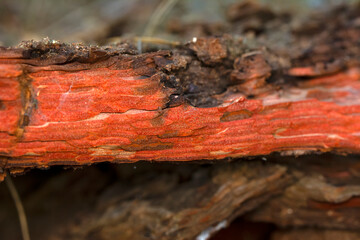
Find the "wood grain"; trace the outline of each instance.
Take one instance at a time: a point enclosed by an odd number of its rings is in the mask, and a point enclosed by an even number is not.
[[[275,152],[298,155],[310,152],[360,153],[360,66],[358,41],[360,33],[355,20],[357,15],[340,12],[335,26],[330,26],[321,34],[312,36],[312,44],[297,50],[295,55],[290,48],[287,54],[279,54],[260,47],[256,48],[247,46],[244,41],[230,36],[201,38],[172,50],[137,54],[134,49],[125,44],[114,47],[94,47],[72,44],[65,44],[47,39],[41,42],[28,41],[16,48],[0,48],[0,166],[4,169],[17,169],[55,165],[80,165],[106,161],[115,162],[134,162],[139,160],[158,161],[181,161],[210,160],[265,155]]]

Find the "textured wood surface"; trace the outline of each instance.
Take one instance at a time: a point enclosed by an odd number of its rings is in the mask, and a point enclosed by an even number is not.
[[[160,72],[153,67],[155,53],[136,56],[117,56],[111,58],[97,68],[86,64],[32,66],[22,59],[1,59],[1,73],[1,155],[5,157],[7,167],[45,166],[53,164],[86,164],[102,161],[118,161],[157,160],[178,161],[261,155],[265,155],[277,151],[336,151],[356,153],[360,151],[360,141],[359,68],[355,67],[331,75],[318,77],[299,82],[297,87],[289,87],[252,100],[239,93],[227,96],[223,103],[216,107],[202,108],[192,106],[186,103],[173,107],[166,107],[171,91],[160,83]],[[311,68],[293,68],[288,71],[294,75],[307,75]],[[136,69],[129,65],[136,61],[141,65]],[[12,53],[10,49],[3,54]]]
[[[163,239],[194,239],[213,234],[222,228],[232,228],[234,219],[240,218],[244,221],[234,227],[237,232],[232,234],[231,238],[241,236],[244,231],[253,236],[271,234],[262,227],[249,228],[246,222],[268,223],[273,230],[277,229],[273,235],[295,234],[290,230],[326,231],[347,235],[359,236],[360,220],[360,167],[358,156],[342,156],[331,154],[301,156],[295,159],[291,156],[282,157],[276,156],[259,157],[251,160],[226,162],[221,160],[212,164],[172,163],[152,163],[144,161],[130,164],[98,164],[84,168],[61,170],[55,167],[45,171],[35,170],[14,178],[24,202],[32,238],[51,240],[60,239],[83,240],[94,239],[100,240],[117,239],[128,240]],[[3,183],[0,187],[0,239],[15,239],[19,235],[17,218],[13,203]],[[226,239],[220,230],[218,239]]]
[[[260,47],[248,47],[243,40],[228,36],[201,38],[171,51],[162,51],[140,54],[125,44],[114,47],[93,47],[63,44],[48,39],[41,42],[25,42],[17,48],[0,48],[0,162],[3,169],[19,169],[29,167],[44,167],[55,164],[68,165],[79,165],[105,161],[118,162],[132,162],[140,160],[163,161],[176,161],[209,160],[271,154],[275,152],[297,155],[312,151],[323,152],[360,153],[360,106],[359,27],[355,20],[357,15],[339,12],[336,27],[332,26],[317,35],[311,37],[311,43],[300,49],[294,43],[294,51],[290,48],[286,56]]]
[[[301,24],[289,20],[292,16],[270,12],[253,3],[247,2],[230,6],[228,31],[234,35],[211,36],[194,38],[193,41],[169,50],[137,52],[128,42],[109,47],[94,47],[77,44],[65,44],[47,39],[41,42],[27,41],[15,48],[0,48],[0,181],[6,169],[15,174],[31,168],[59,165],[65,166],[86,165],[97,162],[125,163],[121,164],[99,164],[76,171],[63,171],[55,167],[47,171],[34,170],[14,179],[27,212],[32,237],[38,239],[202,239],[225,227],[234,228],[246,234],[248,223],[264,225],[254,230],[270,239],[317,238],[335,236],[339,238],[358,239],[360,223],[360,167],[359,163],[360,137],[360,41],[360,5],[343,6],[309,18]],[[3,183],[0,187],[0,239],[14,239],[19,231],[16,216],[11,207],[12,203]],[[191,164],[191,161],[204,161],[211,164]],[[225,239],[220,231],[216,239]],[[237,161],[227,161],[239,157],[245,157]],[[149,161],[167,162],[153,164]]]

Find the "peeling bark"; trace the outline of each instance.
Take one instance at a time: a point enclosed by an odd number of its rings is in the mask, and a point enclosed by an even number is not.
[[[15,48],[0,48],[0,135],[0,168],[15,171],[31,167],[46,167],[52,165],[80,165],[106,161],[115,162],[132,162],[140,160],[163,161],[180,161],[209,160],[264,155],[276,152],[299,155],[310,152],[360,153],[359,97],[360,85],[359,43],[360,35],[356,12],[345,8],[335,10],[323,18],[335,19],[334,25],[323,26],[323,30],[309,40],[306,30],[298,29],[292,33],[300,42],[312,42],[299,49],[297,42],[288,47],[287,54],[272,51],[272,44],[261,48],[262,40],[250,47],[243,39],[229,36],[202,38],[170,51],[162,51],[139,54],[127,44],[114,47],[94,47],[64,44],[48,40],[41,42],[26,42]],[[230,19],[237,21],[242,18],[237,16]]]
[[[360,224],[360,207],[360,189],[359,166],[357,157],[349,157],[341,163],[339,167],[340,156],[334,158],[320,158],[316,160],[311,158],[306,160],[299,164],[291,171],[295,179],[292,185],[284,189],[283,193],[269,201],[246,217],[254,221],[260,221],[271,222],[283,228],[292,226],[301,227],[316,227],[330,229],[359,230]],[[288,167],[291,168],[292,163],[287,162]]]
[[[22,188],[22,194],[29,221],[32,236],[37,239],[95,239],[100,240],[115,239],[130,240],[145,239],[194,239],[201,234],[214,233],[220,229],[231,225],[232,221],[241,215],[244,220],[274,224],[278,227],[272,235],[274,239],[293,235],[299,231],[299,236],[305,236],[313,231],[314,236],[332,233],[352,237],[358,236],[360,223],[359,202],[360,190],[360,167],[357,156],[344,157],[329,154],[301,156],[296,159],[292,157],[271,156],[264,159],[258,158],[250,161],[220,162],[205,165],[199,164],[186,164],[138,162],[134,164],[100,165],[48,175],[49,171],[35,171],[15,179]],[[9,220],[17,217],[12,213],[11,202],[6,205],[6,191],[0,191],[3,202],[0,206],[0,237],[7,239],[15,238],[17,224]],[[243,224],[236,229],[244,229]]]
[[[177,173],[171,176],[165,174],[158,178],[148,182],[147,186],[134,184],[131,188],[137,190],[128,192],[121,183],[108,189],[99,202],[98,210],[87,215],[77,228],[69,230],[73,239],[85,239],[93,237],[97,239],[110,239],[115,236],[121,239],[194,239],[204,230],[215,226],[222,222],[224,228],[237,216],[249,211],[263,203],[272,196],[277,194],[281,188],[289,184],[291,178],[286,175],[286,168],[279,166],[261,167],[258,163],[234,167],[224,166],[217,169],[209,169],[197,172],[189,182],[179,183]],[[138,194],[138,189],[144,194],[135,202],[130,199]],[[146,193],[139,189],[150,189],[150,192]]]
[[[28,214],[31,233],[36,239],[166,239],[193,239],[202,235],[211,235],[240,216],[245,221],[268,223],[277,226],[270,239],[317,238],[358,238],[360,225],[360,168],[358,157],[360,150],[360,44],[359,6],[337,8],[327,13],[311,17],[304,23],[295,26],[284,23],[290,16],[280,15],[251,3],[241,3],[233,6],[228,13],[231,35],[199,37],[174,49],[140,54],[130,44],[104,47],[95,47],[45,40],[41,42],[27,41],[15,48],[0,48],[0,181],[7,169],[14,174],[32,168],[44,168],[52,165],[73,166],[102,162],[135,164],[104,165],[100,164],[72,173],[63,173],[47,178],[38,178],[39,170],[24,176],[20,191]],[[0,238],[14,238],[16,224],[10,220],[12,215],[6,203],[0,205]],[[251,157],[251,161],[228,162],[237,157]],[[240,32],[242,36],[249,32],[254,33],[254,38],[234,37]],[[210,164],[198,165],[185,163],[200,160]],[[339,155],[321,154],[301,156],[310,153],[332,152]],[[279,35],[286,40],[276,43]],[[4,191],[0,191],[0,198],[5,200]],[[167,161],[151,165],[150,161]],[[183,163],[174,167],[174,161]]]

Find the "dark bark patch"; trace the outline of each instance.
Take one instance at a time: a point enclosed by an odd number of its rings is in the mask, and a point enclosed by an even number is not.
[[[165,111],[167,110],[162,110],[164,111],[160,112],[158,116],[150,120],[150,122],[154,127],[158,127],[163,125],[165,121],[165,119],[167,115]]]
[[[31,84],[32,80],[24,70],[23,74],[18,77],[18,81],[20,86],[21,94],[21,99],[22,107],[20,111],[20,116],[16,133],[17,138],[21,138],[25,129],[26,126],[28,126],[31,120],[31,116],[33,112],[33,110],[37,108],[37,101],[35,97],[34,91]]]
[[[0,100],[0,111],[3,110],[7,109],[6,108],[5,103],[4,105],[3,101]]]
[[[197,39],[189,44],[189,49],[193,50],[202,63],[209,65],[221,64],[223,60],[227,58],[228,56],[228,52],[225,38],[210,37],[208,38],[201,38]]]
[[[159,70],[167,74],[162,79],[164,86],[174,88],[175,91],[169,101],[168,106],[176,106],[180,103],[186,102],[191,105],[197,107],[213,107],[222,103],[222,99],[216,96],[223,93],[232,85],[230,75],[233,70],[234,59],[242,54],[245,48],[240,39],[235,39],[225,35],[222,37],[214,37],[194,39],[193,42],[187,44],[181,48],[174,50],[172,56],[168,58],[160,57],[155,57],[155,62]]]
[[[226,122],[240,120],[250,118],[253,114],[252,112],[246,109],[243,109],[243,110],[231,112],[226,112],[220,117],[220,121],[222,122]]]
[[[125,146],[121,146],[121,150],[122,149],[126,151],[133,151],[131,152],[144,151],[161,150],[170,149],[174,146],[173,145],[172,143],[158,142],[152,142],[148,143],[133,143]]]
[[[32,64],[37,65],[41,65],[62,64],[74,62],[85,63],[93,63],[105,60],[112,56],[123,54],[136,54],[137,52],[133,47],[126,43],[116,46],[97,47],[93,46],[87,46],[80,44],[67,44],[46,38],[41,41],[24,41],[18,46],[23,49],[22,56],[26,59],[33,59]]]
[[[157,137],[151,136],[138,136],[136,139],[132,140],[131,144],[119,146],[119,148],[124,150],[127,151],[135,152],[140,151],[146,151],[159,150],[170,149],[173,147],[173,143],[165,142],[161,142]]]

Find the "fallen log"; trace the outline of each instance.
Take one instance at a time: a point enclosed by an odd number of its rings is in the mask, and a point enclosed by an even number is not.
[[[241,221],[265,224],[268,229],[263,235],[275,239],[293,238],[295,234],[303,237],[327,237],[331,234],[356,239],[359,234],[360,185],[358,155],[344,157],[328,154],[304,156],[294,159],[293,155],[328,152],[342,154],[359,154],[359,126],[360,51],[359,6],[337,8],[327,14],[318,16],[295,28],[285,25],[276,33],[274,23],[267,25],[263,22],[279,16],[250,3],[243,3],[229,12],[233,36],[194,38],[192,42],[168,50],[150,51],[141,54],[129,44],[123,43],[115,46],[97,47],[61,43],[47,39],[41,42],[28,41],[14,48],[0,48],[0,177],[7,170],[14,174],[32,168],[43,168],[53,165],[72,166],[103,162],[132,164],[100,164],[74,172],[59,172],[59,167],[45,172],[35,171],[15,179],[28,216],[31,235],[38,239],[195,239],[206,239],[221,229],[229,226],[240,217]],[[17,231],[16,219],[5,191],[0,191],[0,198],[4,200],[0,207],[0,238],[13,239]],[[245,31],[254,31],[256,38],[236,37],[238,25]],[[133,163],[140,160],[182,162],[176,166],[170,163],[152,164],[145,162]],[[226,162],[228,158],[258,156],[249,161]],[[212,164],[184,164],[196,160],[212,160]],[[284,37],[284,41],[272,42],[276,35]],[[220,231],[217,239],[223,239]]]
[[[76,170],[69,169],[60,171],[57,167],[44,171],[31,171],[13,179],[20,188],[28,218],[31,235],[34,239],[127,239],[205,239],[220,230],[218,239],[224,239],[221,229],[231,228],[240,216],[245,222],[262,223],[273,228],[274,232],[259,228],[251,229],[244,223],[234,227],[238,231],[246,231],[253,236],[260,232],[262,236],[293,234],[298,231],[307,229],[315,231],[356,235],[352,239],[357,239],[360,225],[360,173],[360,166],[357,156],[339,156],[331,154],[301,156],[295,159],[291,156],[280,157],[276,155],[244,161],[225,162],[220,160],[212,164],[168,163],[159,163],[155,164],[144,161],[130,164],[100,164]],[[13,239],[19,234],[15,210],[5,188],[0,185],[0,196],[2,200],[0,207],[0,239]],[[232,237],[240,236],[233,233]]]
[[[276,152],[299,155],[310,152],[360,153],[359,99],[360,86],[359,47],[360,32],[356,15],[343,11],[338,14],[337,24],[312,37],[311,44],[299,50],[297,45],[286,55],[271,51],[268,47],[249,47],[243,39],[228,36],[193,39],[193,41],[170,51],[159,51],[139,54],[127,44],[121,44],[115,47],[94,47],[72,44],[64,44],[47,39],[42,42],[26,41],[16,48],[0,48],[0,164],[2,173],[6,168],[14,172],[33,167],[46,167],[52,165],[81,165],[104,161],[115,162],[132,162],[140,160],[161,161],[182,161],[207,160],[264,155]],[[306,37],[299,30],[295,33],[303,42]]]

